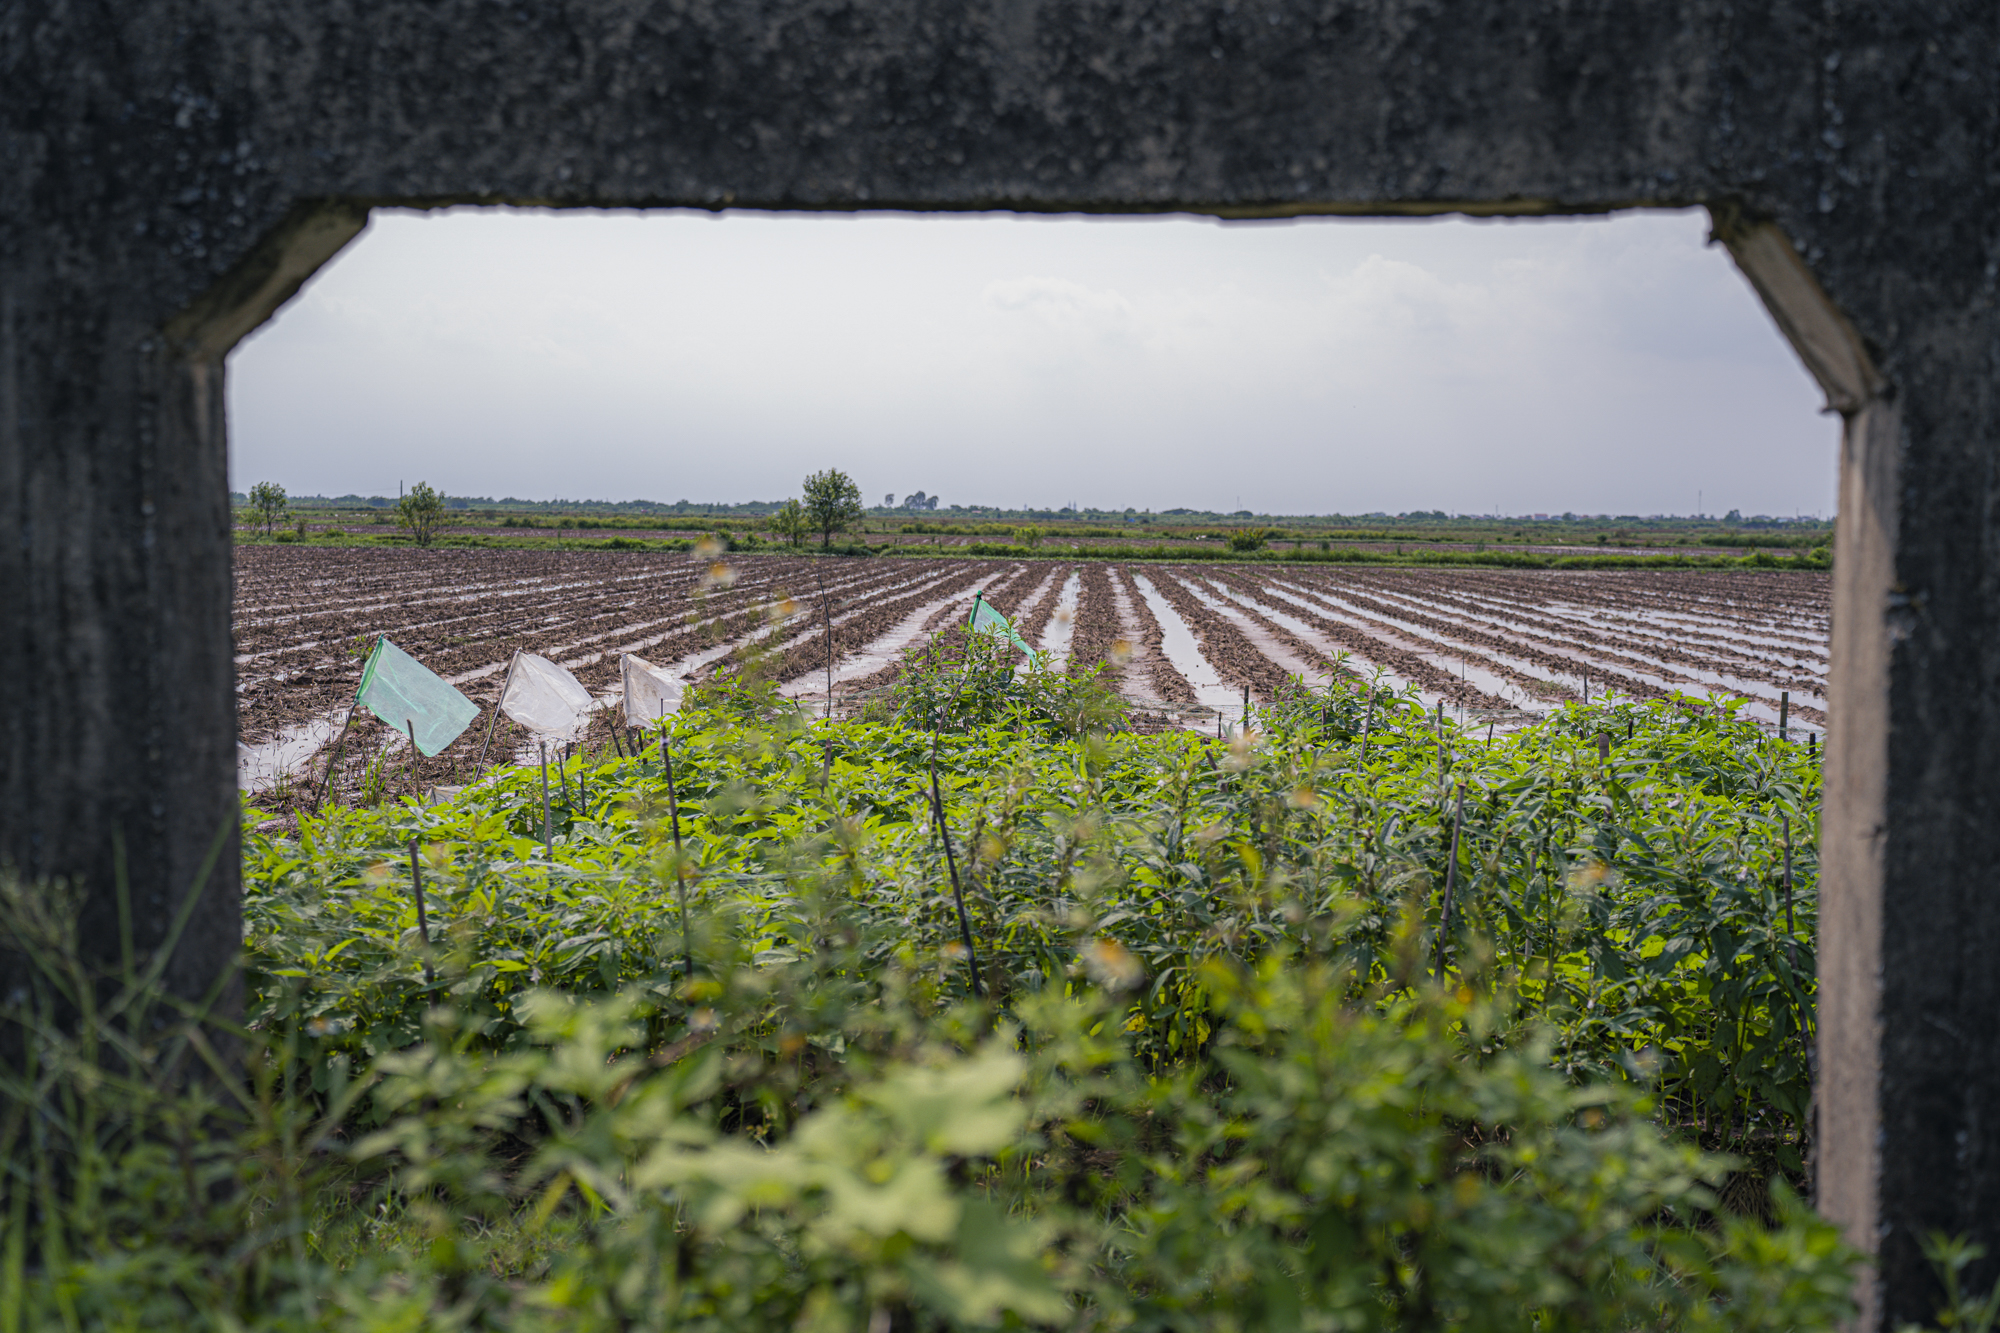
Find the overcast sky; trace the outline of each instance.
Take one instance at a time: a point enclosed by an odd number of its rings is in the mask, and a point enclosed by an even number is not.
[[[1610,220],[1220,223],[1191,219],[634,214],[458,210],[448,213],[377,212],[368,229],[231,358],[232,485],[275,479],[294,494],[387,494],[422,479],[453,495],[723,501],[788,497],[807,471],[832,466],[854,475],[869,503],[922,488],[949,503],[1312,513],[1376,511],[1686,513],[1832,513],[1838,423],[1722,249],[1705,245],[1705,214],[1626,214]]]

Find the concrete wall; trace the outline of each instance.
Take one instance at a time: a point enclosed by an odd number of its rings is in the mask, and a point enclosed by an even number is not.
[[[2000,1235],[2000,1026],[1996,998],[2000,637],[1996,637],[1995,316],[1996,15],[1991,7],[1580,0],[1073,0],[742,0],[432,0],[170,0],[140,5],[16,0],[0,11],[0,722],[0,854],[33,875],[81,876],[91,892],[94,938],[115,939],[114,865],[122,847],[142,944],[159,942],[209,859],[214,859],[169,976],[188,995],[224,984],[238,935],[223,365],[228,349],[358,230],[371,203],[1195,211],[1237,216],[1438,212],[1541,213],[1702,204],[1846,422],[1824,865],[1822,1201],[1884,1263],[1862,1322],[1873,1328],[1930,1314],[1933,1292],[1914,1238],[1932,1228]]]

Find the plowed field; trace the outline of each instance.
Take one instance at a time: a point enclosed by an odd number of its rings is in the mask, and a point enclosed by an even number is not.
[[[1743,697],[1751,715],[1775,724],[1781,692],[1789,692],[1794,728],[1823,727],[1830,586],[1826,574],[1778,572],[1432,570],[1327,566],[1075,563],[957,558],[865,560],[740,555],[717,580],[707,562],[673,553],[239,547],[235,623],[244,785],[261,789],[319,772],[355,689],[362,653],[383,633],[484,705],[494,702],[510,655],[521,648],[558,660],[607,700],[616,689],[619,654],[631,651],[694,680],[728,670],[752,653],[764,657],[785,690],[816,710],[826,706],[829,643],[836,708],[893,681],[899,648],[963,617],[975,590],[1014,619],[1027,639],[1067,662],[1112,662],[1122,689],[1151,724],[1210,726],[1300,675],[1313,682],[1338,669],[1410,684],[1463,717],[1516,721],[1588,691],[1651,698],[1673,693]],[[374,721],[358,717],[345,747],[344,770],[391,751],[399,773],[409,758]],[[483,723],[418,771],[429,782],[469,773],[484,735]],[[522,753],[525,738],[503,722],[493,748],[502,759]]]

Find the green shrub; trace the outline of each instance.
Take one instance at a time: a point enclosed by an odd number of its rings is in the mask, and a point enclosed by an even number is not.
[[[0,1068],[0,1217],[10,1218],[0,1312],[14,1326],[646,1328],[905,1327],[1538,1329],[1825,1327],[1843,1311],[1852,1255],[1787,1192],[1807,1124],[1801,1017],[1812,1001],[1817,771],[1729,709],[1688,700],[1564,709],[1538,727],[1488,741],[1436,721],[1409,697],[1346,679],[1286,689],[1234,740],[1116,734],[1066,704],[1102,687],[1087,676],[1017,674],[995,640],[957,636],[906,670],[877,720],[814,725],[754,674],[707,685],[635,756],[572,759],[542,846],[539,774],[505,770],[448,803],[331,807],[290,834],[245,832],[246,1030],[214,1031],[144,1004],[143,972],[87,976],[60,889],[0,881],[0,944],[26,944],[41,966],[23,1011],[33,1065]],[[407,857],[420,844],[430,936],[418,934]],[[667,803],[660,742],[675,754],[677,819]],[[974,955],[962,947],[953,888],[963,894]],[[946,822],[930,818],[933,763]]]

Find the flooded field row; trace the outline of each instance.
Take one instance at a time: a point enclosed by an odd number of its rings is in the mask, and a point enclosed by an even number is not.
[[[384,633],[484,706],[493,704],[514,651],[533,651],[561,663],[601,699],[614,696],[620,654],[637,653],[686,681],[704,681],[754,663],[811,712],[833,707],[844,712],[895,680],[904,648],[965,617],[975,591],[1015,621],[1024,638],[1066,665],[1106,665],[1149,725],[1213,726],[1235,720],[1244,700],[1267,701],[1294,675],[1315,683],[1338,671],[1409,686],[1467,721],[1521,722],[1573,698],[1715,694],[1744,700],[1748,714],[1774,725],[1785,693],[1795,729],[1823,728],[1830,586],[1826,574],[1785,572],[1431,570],[1324,566],[1033,561],[952,557],[876,561],[752,555],[692,559],[684,554],[491,550],[304,549],[254,545],[237,551],[236,642],[243,785],[257,789],[319,782],[372,639]],[[357,719],[342,766],[366,765],[398,749],[386,729]],[[420,761],[435,782],[469,771],[484,731],[477,726],[443,755]],[[521,741],[503,721],[494,752],[515,754]]]

